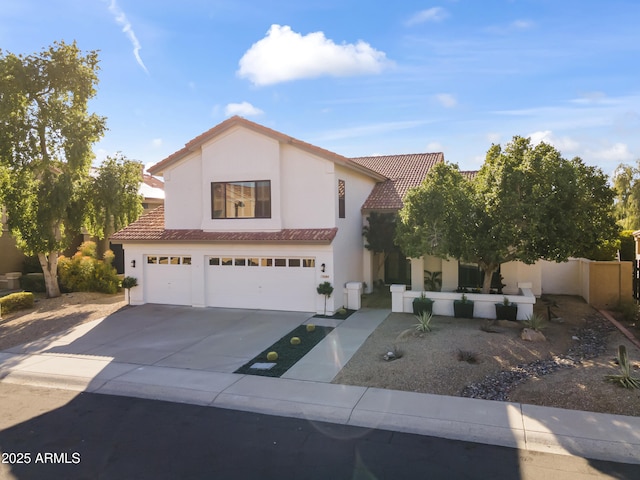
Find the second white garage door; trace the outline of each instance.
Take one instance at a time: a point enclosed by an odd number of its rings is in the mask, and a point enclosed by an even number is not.
[[[315,259],[289,256],[255,257],[232,255],[212,255],[205,259],[206,294],[207,306],[234,308],[263,309],[315,312],[317,295],[315,281]]]

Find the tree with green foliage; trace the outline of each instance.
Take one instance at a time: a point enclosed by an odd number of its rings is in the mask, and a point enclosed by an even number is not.
[[[638,160],[635,166],[626,164],[619,164],[612,176],[612,182],[616,193],[615,212],[618,222],[624,229],[635,230],[640,229],[640,160]]]
[[[88,111],[88,102],[96,93],[98,62],[97,52],[91,51],[83,54],[74,43],[57,42],[50,47],[36,54],[24,56],[0,51],[0,166],[10,175],[10,181],[3,191],[2,200],[7,212],[8,226],[18,245],[28,255],[37,255],[43,270],[48,296],[53,297],[61,295],[57,280],[57,265],[59,252],[69,246],[72,234],[81,230],[85,208],[83,194],[86,190],[89,170],[93,158],[92,145],[99,140],[105,130],[105,119]]]
[[[618,229],[613,214],[614,193],[601,170],[586,165],[578,158],[566,161],[554,147],[544,143],[533,146],[530,139],[516,136],[504,149],[499,145],[492,145],[487,154],[485,163],[474,178],[469,179],[461,174],[455,165],[439,164],[434,167],[421,186],[411,190],[406,196],[397,229],[396,242],[409,256],[418,257],[426,254],[476,263],[484,273],[482,292],[489,293],[492,275],[503,262],[516,261],[532,264],[541,259],[559,262],[565,261],[571,256],[581,256],[586,252],[618,237]]]
[[[367,218],[367,224],[363,228],[363,235],[366,241],[365,248],[375,253],[382,254],[382,261],[377,265],[379,270],[390,253],[399,249],[394,241],[395,239],[396,223],[397,217],[396,213],[385,213],[371,212]]]
[[[85,226],[90,233],[100,239],[107,239],[112,234],[136,220],[142,212],[142,198],[139,193],[139,189],[142,179],[142,163],[130,160],[120,153],[113,157],[107,157],[98,169],[96,175],[91,177],[88,186],[86,221]],[[103,252],[109,245],[103,246]]]

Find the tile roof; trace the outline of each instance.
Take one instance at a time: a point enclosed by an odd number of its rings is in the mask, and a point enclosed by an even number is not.
[[[428,153],[363,157],[351,158],[350,160],[385,176],[388,180],[376,184],[362,207],[363,210],[397,210],[403,207],[402,200],[409,189],[422,183],[430,169],[437,163],[444,161],[444,154],[440,153]]]
[[[153,242],[157,241],[168,242],[277,242],[300,243],[331,243],[337,233],[337,228],[299,229],[285,229],[278,231],[252,232],[232,232],[224,231],[212,232],[195,229],[164,229],[164,207],[161,206],[143,215],[139,219],[113,235],[109,238],[115,243],[126,242]]]

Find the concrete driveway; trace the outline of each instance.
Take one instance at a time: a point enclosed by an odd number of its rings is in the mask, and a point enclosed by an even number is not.
[[[31,343],[6,350],[6,352],[17,354],[67,354],[111,358],[114,362],[130,364],[191,369],[215,372],[231,373],[290,331],[312,317],[314,313],[208,308],[199,309],[188,307],[147,304],[122,310],[100,321],[90,322],[65,332],[47,337]]]

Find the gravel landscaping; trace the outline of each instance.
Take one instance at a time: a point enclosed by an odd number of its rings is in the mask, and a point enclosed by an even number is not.
[[[332,382],[337,383],[504,401],[512,401],[540,405],[626,415],[640,416],[640,390],[627,390],[605,380],[605,375],[619,373],[615,358],[618,345],[624,344],[627,348],[635,376],[640,376],[640,351],[596,311],[579,298],[558,296],[546,299],[555,305],[552,311],[561,318],[550,322],[543,331],[546,340],[542,342],[529,342],[521,339],[522,324],[518,322],[495,321],[486,331],[479,327],[487,324],[486,320],[433,317],[433,332],[418,334],[413,327],[417,320],[410,314],[391,314],[367,340]],[[394,350],[400,354],[400,358],[390,361],[383,359],[386,352]],[[535,312],[547,316],[547,304],[539,300]],[[476,362],[463,361],[471,353]]]

